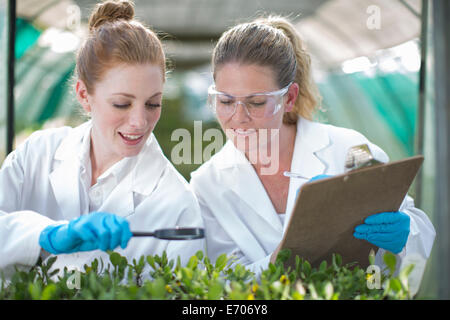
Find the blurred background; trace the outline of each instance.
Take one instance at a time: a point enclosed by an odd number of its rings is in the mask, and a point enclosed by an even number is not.
[[[210,58],[215,43],[223,32],[237,23],[250,21],[264,14],[277,14],[289,17],[300,33],[312,58],[314,77],[323,98],[321,107],[315,116],[318,121],[358,130],[388,153],[392,161],[418,154],[425,154],[425,162],[410,191],[418,207],[427,213],[437,230],[437,238],[417,297],[425,299],[450,299],[450,267],[448,231],[449,227],[449,191],[450,175],[448,142],[450,117],[449,94],[449,78],[445,71],[450,69],[449,2],[445,0],[256,0],[135,0],[136,17],[161,35],[169,59],[170,69],[165,87],[162,116],[154,132],[166,156],[171,160],[171,150],[179,141],[171,141],[174,129],[185,128],[194,136],[194,121],[201,121],[202,130],[220,127],[206,105],[207,88],[212,82]],[[89,14],[97,1],[91,0],[0,0],[0,161],[32,132],[42,128],[66,125],[74,126],[86,120],[74,97],[73,80],[76,51],[86,35]],[[175,165],[187,180],[200,163]],[[211,143],[204,140],[202,148]]]

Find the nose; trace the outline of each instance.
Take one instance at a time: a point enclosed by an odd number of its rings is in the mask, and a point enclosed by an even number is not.
[[[128,115],[128,121],[130,126],[134,128],[139,129],[145,128],[147,124],[146,112],[145,105],[144,107],[140,106],[134,106],[130,111]]]
[[[233,117],[235,121],[244,122],[246,122],[251,119],[250,118],[247,108],[244,104],[244,103],[240,101],[236,101],[235,110]]]

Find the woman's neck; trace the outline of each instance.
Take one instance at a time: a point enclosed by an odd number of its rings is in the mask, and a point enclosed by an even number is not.
[[[257,162],[253,161],[252,164],[259,176],[264,175],[277,175],[290,170],[293,155],[296,133],[296,125],[283,124],[279,131],[269,143],[263,146],[259,147],[258,151]],[[249,155],[247,152],[246,156],[249,160]]]
[[[97,183],[97,179],[107,170],[116,163],[122,159],[116,157],[106,156],[106,153],[101,151],[101,146],[99,146],[95,143],[93,138],[91,137],[90,155],[91,167],[91,187]]]

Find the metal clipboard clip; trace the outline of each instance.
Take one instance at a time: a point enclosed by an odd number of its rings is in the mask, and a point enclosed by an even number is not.
[[[345,172],[351,171],[370,166],[384,163],[376,159],[371,152],[367,144],[360,145],[354,146],[349,149],[346,156],[345,165]]]

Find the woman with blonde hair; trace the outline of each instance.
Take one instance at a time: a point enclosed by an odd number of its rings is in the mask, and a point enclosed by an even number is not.
[[[60,256],[53,268],[79,268],[96,258],[108,261],[106,250],[116,250],[128,258],[139,258],[143,255],[162,254],[165,250],[170,260],[180,256],[183,263],[197,251],[203,249],[203,240],[181,241],[158,240],[154,238],[132,238],[132,231],[148,231],[179,226],[203,227],[197,200],[187,183],[163,154],[152,131],[160,119],[166,60],[161,43],[156,34],[134,19],[134,7],[131,1],[107,1],[96,6],[89,20],[89,36],[79,50],[76,60],[76,96],[83,109],[90,114],[90,120],[75,128],[65,127],[35,132],[21,145],[6,158],[0,171],[0,237],[2,245],[0,249],[0,269],[7,276],[13,272],[15,266],[32,267],[40,256],[46,258],[52,253]]]
[[[377,159],[388,161],[388,157],[382,150],[356,131],[315,122],[312,118],[320,97],[311,77],[311,62],[299,35],[291,23],[285,18],[271,16],[235,26],[223,34],[214,48],[212,59],[213,83],[208,92],[208,101],[228,139],[223,148],[192,174],[191,183],[198,198],[207,233],[207,252],[213,261],[222,253],[236,256],[237,262],[245,265],[257,274],[275,260],[280,242],[293,209],[297,193],[300,187],[314,176],[343,174],[346,152],[353,146],[367,143]],[[354,236],[371,242],[379,247],[376,261],[381,264],[381,256],[385,250],[393,251],[401,259],[410,254],[419,254],[425,261],[429,256],[435,236],[434,228],[425,213],[415,207],[411,198],[407,195],[398,213],[377,213],[369,217],[366,223],[356,228]],[[284,177],[284,171],[297,173],[307,179]]]

